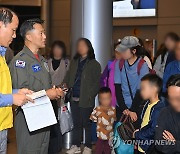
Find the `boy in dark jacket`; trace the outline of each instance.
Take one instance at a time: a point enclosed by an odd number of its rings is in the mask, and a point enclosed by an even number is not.
[[[141,95],[144,100],[148,100],[145,105],[141,115],[141,120],[142,120],[140,129],[135,131],[134,134],[135,139],[139,141],[138,148],[138,152],[140,153],[146,153],[152,143],[150,142],[153,140],[154,140],[155,133],[155,129],[157,122],[158,117],[160,112],[165,106],[165,99],[163,98],[160,99],[159,96],[161,92],[162,86],[162,79],[156,75],[154,74],[148,74],[141,79]]]

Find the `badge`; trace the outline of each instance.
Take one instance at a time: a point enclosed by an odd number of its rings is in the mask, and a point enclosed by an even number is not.
[[[44,65],[47,71],[49,72],[50,71],[48,65],[48,63],[46,62],[44,62]]]
[[[25,68],[26,64],[24,61],[20,60],[16,60],[15,65],[16,67],[21,68]]]
[[[41,69],[40,65],[36,64],[37,65],[33,65],[32,68],[33,72],[39,72]]]

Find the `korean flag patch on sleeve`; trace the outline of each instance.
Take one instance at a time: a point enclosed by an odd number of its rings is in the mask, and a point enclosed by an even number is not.
[[[16,67],[21,68],[25,68],[26,64],[27,63],[21,60],[16,60],[15,65]]]

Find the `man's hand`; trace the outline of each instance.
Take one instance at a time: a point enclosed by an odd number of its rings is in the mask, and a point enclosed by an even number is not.
[[[26,88],[22,88],[24,89],[19,89],[18,92],[18,94],[25,94],[26,96],[26,94],[30,95],[34,92]]]
[[[60,88],[55,88],[57,93],[59,97],[64,97],[64,91]]]
[[[137,119],[137,114],[134,112],[129,111],[129,115],[132,121],[135,122]]]
[[[29,97],[24,94],[13,94],[13,104],[17,106],[21,106],[25,104],[29,101],[33,103],[35,102]]]
[[[57,88],[53,87],[53,88],[46,91],[47,95],[51,100],[58,99],[62,96],[63,98],[64,94],[64,93],[61,88]]]
[[[164,130],[163,134],[163,138],[166,140],[173,142],[177,141],[176,140],[172,134],[168,131]]]

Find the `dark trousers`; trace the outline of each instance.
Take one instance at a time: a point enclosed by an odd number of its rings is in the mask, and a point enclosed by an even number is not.
[[[86,147],[91,148],[92,135],[91,130],[92,126],[92,122],[90,120],[90,116],[93,110],[93,107],[87,108],[83,108],[79,107],[79,102],[71,102],[71,110],[73,119],[74,127],[73,132],[73,139],[72,144],[78,146],[79,148],[81,143],[83,140],[83,129],[85,129],[85,146],[88,146]]]
[[[16,115],[15,124],[16,133],[17,149],[17,154],[48,154],[49,141],[50,135],[49,127],[44,128],[30,133],[28,129],[24,115],[22,111],[18,111],[20,112]]]
[[[58,123],[54,125],[50,126],[50,138],[49,145],[48,154],[57,154],[61,151],[62,145],[62,133],[61,135],[59,120]],[[58,117],[58,105],[56,101],[53,101],[52,104],[56,117]]]
[[[104,140],[98,139],[96,143],[96,147],[95,154],[111,154],[111,148],[110,148],[108,140]]]

